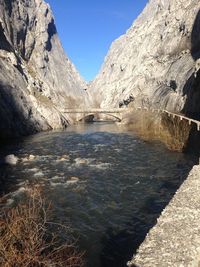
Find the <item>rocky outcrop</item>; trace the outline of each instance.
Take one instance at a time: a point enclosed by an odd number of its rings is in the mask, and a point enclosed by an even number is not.
[[[200,14],[199,10],[200,6],[199,0],[183,0],[179,1],[171,0],[150,0],[142,13],[133,24],[126,34],[122,36],[113,43],[105,60],[100,72],[90,86],[90,89],[93,94],[94,101],[94,105],[104,107],[120,107],[128,105],[145,106],[153,106],[159,108],[164,108],[170,111],[183,111],[187,114],[197,117],[200,113],[200,107],[199,103],[200,97],[200,38]]]
[[[72,119],[62,111],[66,108],[86,106],[89,102],[87,93],[84,89],[86,85],[76,70],[74,66],[65,55],[59,39],[53,17],[49,5],[42,0],[0,0],[0,122],[0,137],[3,138],[33,133],[38,131],[65,127]]]

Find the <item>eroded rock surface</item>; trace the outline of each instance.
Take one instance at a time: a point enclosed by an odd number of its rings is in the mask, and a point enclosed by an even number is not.
[[[79,75],[74,66],[65,55],[59,39],[53,17],[49,5],[42,0],[0,0],[0,121],[0,137],[3,138],[33,133],[38,131],[65,127],[73,119],[63,112],[64,108],[78,107],[82,107],[88,104],[89,98],[85,89],[85,83]]]
[[[129,30],[112,44],[107,56],[101,69],[96,78],[90,86],[90,89],[93,93],[94,105],[104,107],[114,107],[130,105],[133,103],[138,106],[152,106],[160,108],[165,108],[172,111],[183,111],[196,117],[200,112],[199,99],[200,101],[200,65],[199,61],[200,53],[200,4],[199,0],[150,0],[142,13],[133,24]]]

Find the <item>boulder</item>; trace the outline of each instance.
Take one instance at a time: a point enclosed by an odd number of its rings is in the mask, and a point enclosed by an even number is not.
[[[9,154],[11,155],[7,155],[4,160],[5,164],[12,165],[16,165],[17,164],[19,160],[18,157],[17,157],[13,154]]]

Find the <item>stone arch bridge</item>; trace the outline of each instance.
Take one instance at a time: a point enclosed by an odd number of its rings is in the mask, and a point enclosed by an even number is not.
[[[86,109],[66,109],[62,112],[64,113],[75,114],[82,114],[82,118],[80,120],[92,115],[94,116],[99,114],[103,114],[111,117],[116,119],[119,122],[123,121],[122,120],[122,114],[131,109],[119,108],[107,109],[93,108],[90,108]]]
[[[189,125],[193,124],[197,125],[196,126],[197,131],[200,131],[200,121],[195,120],[191,118],[187,117],[182,114],[178,113],[174,113],[163,109],[156,109],[144,107],[130,108],[126,108],[113,108],[112,109],[90,108],[83,110],[85,109],[66,109],[62,112],[64,113],[75,114],[83,114],[82,118],[83,120],[86,116],[98,114],[103,114],[108,115],[114,118],[118,121],[121,122],[122,120],[123,114],[133,111],[137,110],[153,112],[160,113],[160,114],[165,113],[170,117],[174,118],[177,117],[180,121],[185,120],[187,121]]]

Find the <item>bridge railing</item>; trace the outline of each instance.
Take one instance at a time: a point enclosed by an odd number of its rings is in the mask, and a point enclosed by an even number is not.
[[[189,126],[192,123],[196,124],[198,132],[199,130],[200,132],[200,121],[187,117],[182,114],[174,113],[166,110],[160,109],[155,109],[146,107],[142,107],[130,108],[125,107],[123,108],[104,109],[99,108],[83,109],[66,109],[62,112],[67,113],[76,113],[83,114],[90,113],[88,114],[95,113],[102,113],[107,114],[111,113],[114,114],[128,112],[136,110],[142,110],[160,113],[164,113],[168,114],[169,118],[171,115],[173,118],[178,117],[181,121],[184,120],[188,121]]]
[[[148,111],[148,110],[154,113],[155,112],[161,113],[165,113],[170,117],[172,116],[173,118],[178,117],[181,121],[184,120],[188,121],[188,123],[190,126],[192,122],[193,123],[196,124],[197,130],[200,131],[200,121],[192,119],[192,118],[187,117],[182,114],[179,114],[175,113],[165,110],[159,109],[155,109],[144,107],[138,107],[135,109],[139,110],[143,110],[141,109]]]

